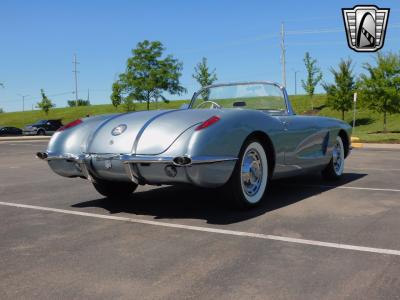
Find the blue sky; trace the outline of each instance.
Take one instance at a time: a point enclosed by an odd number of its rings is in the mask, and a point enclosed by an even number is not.
[[[400,51],[400,2],[396,0],[364,3],[355,1],[248,1],[203,0],[199,1],[118,1],[2,1],[0,12],[0,82],[4,82],[5,88],[0,88],[0,106],[7,111],[22,110],[22,101],[19,94],[30,95],[26,100],[25,108],[29,109],[40,99],[40,91],[42,87],[58,107],[66,106],[67,100],[73,98],[74,82],[72,70],[73,53],[77,54],[79,63],[79,94],[85,99],[89,89],[91,103],[110,103],[109,97],[112,83],[118,74],[124,70],[126,60],[137,43],[145,39],[161,41],[167,49],[165,53],[172,54],[184,63],[182,82],[189,92],[181,98],[189,98],[198,86],[191,76],[195,65],[204,56],[208,58],[210,66],[217,69],[219,82],[234,81],[263,80],[281,81],[279,30],[283,20],[288,34],[286,38],[287,54],[287,87],[290,94],[294,94],[294,70],[298,70],[298,79],[305,77],[305,68],[302,60],[307,50],[318,60],[326,81],[330,81],[329,67],[336,66],[341,58],[351,57],[356,64],[356,72],[362,71],[362,63],[372,59],[372,54],[354,52],[348,48],[343,27],[341,8],[361,4],[373,4],[391,9],[384,50]],[[329,33],[306,33],[325,29],[329,29]],[[298,80],[298,92],[303,93]]]

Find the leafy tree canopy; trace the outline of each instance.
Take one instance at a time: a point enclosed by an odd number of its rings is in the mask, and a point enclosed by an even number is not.
[[[360,99],[365,106],[374,111],[384,114],[384,121],[383,128],[385,132],[387,129],[387,114],[400,113],[400,54],[390,53],[381,53],[379,51],[375,58],[375,64],[373,65],[366,63],[363,66],[367,73],[360,76],[359,88],[360,90]]]
[[[119,79],[113,84],[113,91],[111,97],[114,106],[118,106],[122,102],[137,100],[141,102],[146,101],[148,110],[151,101],[157,101],[161,98],[165,102],[169,102],[163,95],[163,91],[173,95],[176,94],[180,95],[187,90],[180,85],[180,80],[183,64],[176,59],[172,55],[162,56],[165,49],[160,41],[150,41],[146,40],[138,43],[136,48],[132,50],[132,57],[128,58],[125,72],[119,75]]]
[[[306,80],[301,80],[302,86],[308,95],[312,98],[314,94],[315,90],[315,89],[318,84],[322,79],[322,74],[320,69],[317,64],[317,60],[311,57],[309,52],[306,52],[303,60],[306,68],[307,76]],[[312,110],[313,108],[313,102],[312,104]]]
[[[207,58],[203,57],[201,62],[196,65],[194,74],[191,76],[199,83],[201,87],[204,87],[212,84],[217,80],[216,69],[211,70],[210,72],[207,62]],[[202,94],[204,100],[208,100],[209,96],[209,95],[208,91],[206,91]]]
[[[338,70],[331,68],[330,71],[333,75],[334,79],[334,84],[328,84],[324,83],[323,86],[327,94],[327,105],[333,109],[342,112],[342,118],[344,121],[344,113],[352,108],[353,102],[353,97],[355,90],[356,86],[355,77],[353,73],[352,61],[351,59],[345,60],[342,59],[338,66]]]
[[[68,103],[69,107],[82,106],[89,106],[91,105],[89,100],[77,99],[79,100],[68,100]]]
[[[55,107],[55,103],[54,105],[51,100],[46,96],[44,91],[45,90],[41,89],[41,95],[42,99],[41,101],[37,103],[38,107],[42,109],[45,113],[47,115],[50,109],[54,107]]]

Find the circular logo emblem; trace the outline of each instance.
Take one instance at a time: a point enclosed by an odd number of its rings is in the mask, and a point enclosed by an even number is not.
[[[126,124],[121,124],[119,125],[113,129],[111,133],[113,136],[117,136],[121,134],[126,130],[127,126]]]

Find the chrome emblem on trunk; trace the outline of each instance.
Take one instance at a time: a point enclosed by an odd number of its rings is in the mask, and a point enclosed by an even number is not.
[[[117,136],[121,134],[126,130],[127,126],[126,124],[121,124],[116,127],[114,128],[113,129],[111,133],[113,136]]]

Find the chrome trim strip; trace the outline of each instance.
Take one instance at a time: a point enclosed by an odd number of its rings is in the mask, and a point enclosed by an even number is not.
[[[182,166],[174,162],[174,157],[168,157],[146,156],[125,155],[121,155],[120,159],[123,163],[127,164],[136,163],[157,163],[172,164],[176,166]],[[239,158],[234,157],[218,156],[205,156],[191,157],[187,156],[191,159],[191,163],[183,166],[215,163],[229,161],[235,161]]]
[[[84,161],[80,163],[78,163],[82,171],[83,176],[88,180],[92,182],[93,180],[91,176],[85,161]]]
[[[137,173],[135,172],[133,164],[124,164],[124,166],[125,170],[131,181],[137,184],[139,184],[139,177]]]
[[[122,161],[124,164],[139,163],[160,163],[173,164],[179,166],[179,165],[174,163],[174,157],[150,156],[143,155],[119,154],[82,154],[78,155],[72,154],[58,154],[46,153],[47,157],[43,159],[47,161],[52,160],[70,160],[82,164],[86,163],[89,159],[103,160],[107,160],[114,159]],[[218,162],[231,161],[235,161],[239,159],[235,157],[225,156],[198,156],[194,157],[186,156],[191,159],[191,163],[188,165],[201,164],[214,163]]]
[[[124,163],[128,164],[131,163],[173,163],[173,157],[166,157],[146,156],[138,156],[127,154],[120,156],[120,160]]]
[[[95,161],[100,161],[116,159],[119,160],[121,155],[119,154],[87,154],[91,157],[90,158],[97,160]]]
[[[136,136],[136,137],[131,150],[132,153],[136,153],[138,144],[141,137],[146,128],[155,120],[160,117],[172,112],[179,111],[179,109],[174,109],[176,110],[168,110],[160,113],[154,116],[147,121],[145,123],[141,128]]]
[[[78,155],[66,153],[67,154],[54,154],[45,152],[47,155],[47,157],[42,160],[48,161],[51,160],[71,160],[80,163],[84,162],[85,159],[89,158],[89,156],[85,154]]]
[[[190,164],[205,164],[222,162],[231,161],[235,161],[239,159],[235,157],[226,157],[214,156],[216,157],[210,156],[205,156],[203,157],[192,157],[192,163]]]
[[[78,155],[72,154],[56,154],[44,152],[47,154],[47,158],[42,159],[47,161],[52,160],[70,160],[82,164],[91,159],[102,160],[107,160],[114,159],[119,160],[126,164],[137,163],[167,163],[174,164],[174,157],[150,156],[142,155],[122,154],[82,154]],[[235,157],[225,156],[197,156],[193,157],[182,155],[191,159],[191,165],[196,164],[203,164],[220,162],[229,161],[235,161],[239,159]]]

